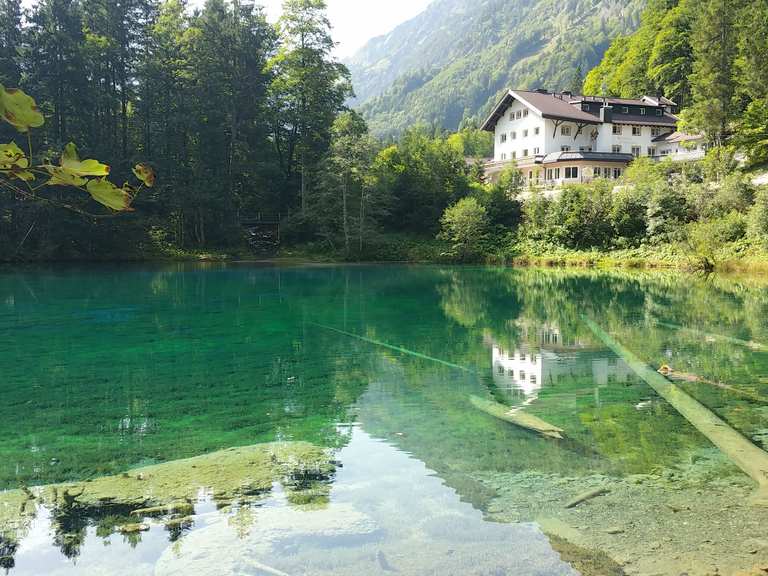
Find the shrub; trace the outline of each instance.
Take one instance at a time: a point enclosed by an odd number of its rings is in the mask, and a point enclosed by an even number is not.
[[[763,187],[756,193],[755,201],[749,215],[749,231],[751,236],[764,247],[768,249],[768,187]]]
[[[716,262],[718,254],[725,244],[736,241],[744,237],[747,231],[747,220],[745,216],[735,211],[733,211],[723,217],[705,221],[690,223],[686,228],[686,241],[691,254],[698,261],[698,267],[709,270],[713,269]]]
[[[484,251],[488,235],[489,222],[487,210],[473,197],[466,197],[446,209],[441,219],[442,230],[439,237],[451,243],[451,256],[460,261],[470,261],[480,256]]]

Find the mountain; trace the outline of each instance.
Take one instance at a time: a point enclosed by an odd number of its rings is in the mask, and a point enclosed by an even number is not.
[[[396,134],[416,123],[425,123],[455,130],[464,119],[483,117],[504,89],[540,87],[554,89],[571,88],[579,69],[585,73],[598,64],[613,38],[637,29],[646,0],[435,0],[423,13],[397,27],[390,33],[372,40],[345,63],[351,71],[357,97],[354,104],[366,118],[374,133],[384,136]]]

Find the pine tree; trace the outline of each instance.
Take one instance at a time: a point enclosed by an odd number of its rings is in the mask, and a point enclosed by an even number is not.
[[[708,0],[703,6],[693,28],[692,37],[694,60],[691,82],[693,99],[693,103],[686,116],[687,125],[704,133],[710,142],[720,146],[729,130],[729,124],[735,115],[733,99],[735,94],[734,64],[737,52],[736,17],[738,13],[738,6],[731,0]]]
[[[298,179],[299,197],[302,215],[306,215],[307,203],[311,176],[329,146],[333,121],[344,106],[344,102],[352,93],[348,69],[333,58],[332,53],[334,47],[324,0],[286,0],[283,5],[283,14],[279,23],[280,49],[270,63],[270,69],[274,77],[269,93],[273,122],[273,136],[275,148],[287,184],[290,188]],[[290,205],[291,199],[285,198],[282,205]]]

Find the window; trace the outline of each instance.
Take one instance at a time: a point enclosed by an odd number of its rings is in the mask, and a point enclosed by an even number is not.
[[[632,155],[637,158],[638,157],[640,156],[641,152],[641,148],[638,146],[633,146],[632,149]]]
[[[519,379],[521,380],[525,380],[526,379],[526,375],[525,371],[520,371]]]
[[[551,168],[546,170],[548,171],[546,172],[548,181],[553,179],[553,171]]]
[[[523,157],[528,157],[529,153],[528,155],[529,150],[528,149],[524,149],[523,152]]]
[[[571,150],[571,147],[567,145],[563,145],[565,146],[561,146],[561,152],[567,152]]]
[[[627,106],[622,106],[622,113],[627,114],[629,114],[629,107]]]
[[[614,135],[621,135],[622,133],[622,127],[623,126],[614,124],[613,126],[613,130],[612,130]]]
[[[538,155],[540,153],[540,149],[539,147],[535,147],[533,150],[534,155]]]
[[[501,143],[505,143],[507,140],[507,135],[506,133],[502,133],[500,136],[500,141]]]
[[[497,369],[498,373],[501,375],[503,375],[505,370],[503,366],[501,365],[499,365]]]
[[[511,139],[514,140],[517,138],[517,134],[516,131],[512,131],[511,134]]]
[[[592,151],[592,147],[590,146],[580,146],[579,149],[582,152],[590,152]]]
[[[657,151],[656,147],[648,147],[647,151],[647,155],[650,157],[655,157],[657,152]]]
[[[566,136],[570,136],[571,132],[571,127],[569,126],[562,126],[561,129],[561,135]]]
[[[531,375],[530,378],[530,383],[535,385],[537,383],[537,379],[536,375]]]
[[[588,112],[590,111],[590,105],[587,103],[583,103],[581,107],[583,111]]]
[[[520,359],[521,361],[525,361],[526,359],[526,354],[521,352],[520,355]]]
[[[516,151],[513,151],[512,154],[511,158],[514,159],[516,159]]]
[[[640,115],[641,115],[645,116],[647,112],[646,108],[640,108]]]
[[[540,127],[535,127],[534,132],[535,135],[539,135],[540,133]]]
[[[612,153],[616,153],[617,154],[622,152],[622,146],[620,145],[613,145],[612,148]]]
[[[523,130],[523,137],[526,138],[527,138],[529,134],[529,130],[528,129],[524,129],[526,130]]]
[[[533,171],[529,171],[528,175],[528,179],[531,180],[533,179]]]
[[[565,170],[565,178],[568,179],[574,179],[578,178],[578,167],[566,167]]]
[[[632,129],[632,135],[635,136],[641,136],[642,134],[642,130],[641,126],[633,126]]]
[[[621,168],[613,168],[613,177],[614,179],[618,179],[621,175],[622,171]]]
[[[554,169],[554,179],[560,179],[560,169],[559,167]]]
[[[522,111],[520,110],[519,109],[516,113],[516,118],[519,119],[522,117]]]
[[[507,155],[506,153],[502,153],[501,156],[501,160],[503,161],[507,159]]]
[[[656,109],[656,116],[660,116],[659,117],[663,116],[663,110],[661,109]]]
[[[522,111],[522,115],[523,117],[527,117],[528,116],[528,112],[530,112],[526,109]]]
[[[652,127],[651,130],[651,136],[656,137],[660,135],[661,133],[661,128],[657,127]]]
[[[611,168],[607,167],[603,167],[603,177],[607,179],[608,178],[610,178],[611,174]]]

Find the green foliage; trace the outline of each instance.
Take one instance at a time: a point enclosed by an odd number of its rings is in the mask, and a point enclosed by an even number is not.
[[[566,186],[551,206],[547,216],[547,229],[551,240],[556,244],[575,249],[608,247],[612,236],[612,227],[610,218],[612,185],[607,181],[599,180],[590,184]]]
[[[646,216],[648,208],[647,197],[643,191],[633,186],[624,186],[614,192],[609,217],[615,239],[614,244],[620,248],[626,248],[636,246],[647,236],[647,225]]]
[[[80,160],[75,144],[70,142],[64,148],[59,166],[44,165],[31,166],[31,138],[29,138],[30,157],[14,142],[0,145],[0,172],[4,177],[0,182],[0,190],[34,201],[38,201],[37,190],[43,186],[66,186],[87,191],[95,201],[116,212],[129,211],[138,191],[126,183],[122,188],[118,188],[105,178],[109,173],[109,166],[92,159]],[[0,117],[21,133],[28,133],[31,128],[38,128],[44,124],[44,117],[40,112],[34,99],[19,89],[8,89],[0,84]],[[34,186],[32,184],[40,174],[46,173],[50,176],[48,180]],[[154,183],[154,176],[150,165],[143,165],[143,170]],[[45,197],[46,202],[69,209],[74,208]],[[12,179],[17,179],[23,182],[22,188],[16,185]],[[88,181],[87,177],[102,177]]]
[[[465,261],[475,259],[482,253],[488,238],[489,219],[486,209],[473,197],[469,197],[460,200],[455,204],[447,208],[440,221],[442,228],[439,236],[451,243],[451,256],[460,261]]]
[[[718,258],[718,254],[724,245],[739,240],[745,236],[747,229],[747,220],[743,214],[733,211],[720,218],[689,223],[686,228],[686,241],[690,252],[697,261],[697,267],[709,270],[713,269]]]
[[[755,239],[766,248],[768,248],[768,187],[762,187],[756,194],[755,202],[749,214],[749,232]]]
[[[757,165],[768,162],[768,97],[750,103],[738,121],[738,127],[736,131],[736,144],[746,152],[750,163]]]
[[[424,128],[416,128],[406,132],[396,145],[383,149],[376,158],[373,169],[378,193],[391,199],[392,211],[383,222],[391,229],[401,231],[427,232],[436,233],[439,226],[439,220],[445,208],[468,194],[471,189],[468,167],[463,156],[443,137],[431,138]]]

